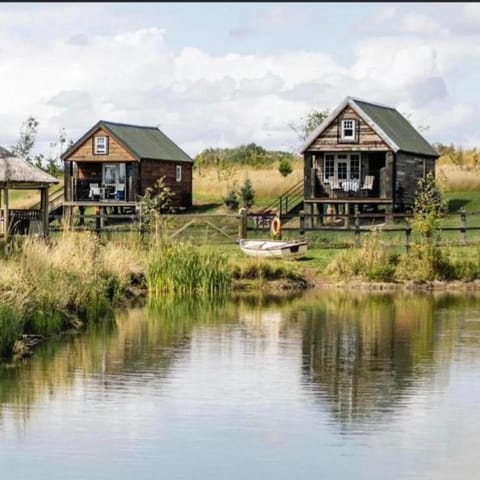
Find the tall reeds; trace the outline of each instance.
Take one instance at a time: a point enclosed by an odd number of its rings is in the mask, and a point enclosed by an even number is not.
[[[160,242],[153,246],[149,253],[147,260],[146,278],[150,297],[171,296],[181,296],[190,295],[204,297],[226,294],[231,286],[231,276],[226,258],[222,255],[213,250],[205,251],[188,243],[178,242],[174,243],[168,242]]]

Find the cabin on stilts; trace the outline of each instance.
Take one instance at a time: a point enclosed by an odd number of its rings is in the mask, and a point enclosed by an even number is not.
[[[46,237],[48,233],[48,193],[50,185],[59,184],[59,180],[22,159],[15,156],[11,152],[0,146],[0,238],[6,240],[12,234],[38,234]],[[40,209],[9,209],[9,193],[13,190],[40,190]]]
[[[304,210],[309,218],[340,212],[347,216],[355,211],[363,212],[383,210],[387,219],[392,212],[405,212],[413,208],[419,180],[431,172],[435,173],[435,163],[439,155],[428,141],[395,108],[350,97],[347,97],[321,124],[306,141],[301,151],[304,156]]]
[[[168,137],[156,127],[126,124],[101,120],[91,128],[60,157],[64,163],[64,215],[71,219],[75,208],[83,209],[94,206],[97,210],[117,209],[121,212],[135,211],[141,198],[148,189],[156,190],[156,181],[163,177],[165,186],[174,194],[170,205],[176,209],[189,209],[192,205],[192,183],[193,159]]]

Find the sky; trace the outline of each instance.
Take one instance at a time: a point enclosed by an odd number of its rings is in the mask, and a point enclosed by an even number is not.
[[[7,148],[16,143],[24,120],[33,115],[39,122],[35,151],[48,156],[55,153],[50,144],[58,139],[61,128],[74,142],[100,120],[158,127],[192,157],[208,147],[231,147],[253,142],[270,149],[298,152],[302,144],[291,125],[300,125],[311,110],[333,110],[348,96],[392,106],[407,117],[431,143],[454,144],[468,149],[480,145],[480,3],[100,3],[0,3],[0,105],[1,145]]]

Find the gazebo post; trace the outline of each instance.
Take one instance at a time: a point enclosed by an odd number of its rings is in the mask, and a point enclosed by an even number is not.
[[[43,237],[46,238],[48,237],[48,231],[49,225],[48,218],[49,220],[48,203],[48,188],[44,187],[40,189],[41,193],[41,201],[40,212],[42,224]]]
[[[3,201],[4,205],[3,204],[4,210],[4,216],[3,220],[4,226],[4,237],[6,241],[8,238],[9,226],[9,222],[8,201],[8,188],[6,185],[3,190],[3,197],[4,197]]]

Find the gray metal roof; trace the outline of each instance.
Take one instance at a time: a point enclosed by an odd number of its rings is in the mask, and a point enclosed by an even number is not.
[[[146,159],[165,160],[181,162],[188,162],[192,163],[193,159],[189,156],[177,145],[156,127],[135,125],[118,123],[101,120],[84,135],[62,155],[62,159],[65,159],[99,128],[103,128],[107,130],[119,140],[135,155],[140,159]]]
[[[26,161],[17,157],[4,155],[5,149],[2,148],[0,159],[0,184],[6,184],[7,182],[11,184],[38,184],[43,185],[58,184],[59,180]]]
[[[355,99],[351,100],[391,139],[397,145],[399,150],[414,153],[438,157],[439,155],[425,138],[413,127],[409,121],[393,108],[370,103]]]
[[[394,152],[402,151],[430,156],[439,157],[439,155],[427,140],[412,126],[408,120],[404,117],[394,108],[389,106],[373,103],[350,97],[348,97],[311,133],[301,151],[302,153],[306,151],[319,136],[343,110],[347,106],[353,108],[358,114],[386,143]]]

